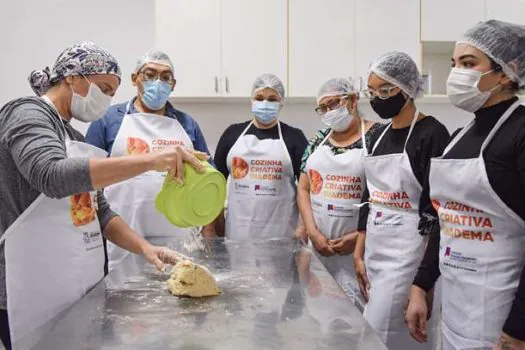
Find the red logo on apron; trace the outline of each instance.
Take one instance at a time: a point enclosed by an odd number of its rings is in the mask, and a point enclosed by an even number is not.
[[[315,170],[311,169],[310,169],[308,173],[310,181],[310,189],[311,193],[315,194],[319,194],[321,191],[323,187],[323,179],[320,173]]]
[[[149,153],[150,149],[149,150],[149,145],[143,140],[139,138],[132,137],[128,137],[127,140],[127,150],[128,154],[132,155],[137,154],[142,154]]]
[[[96,214],[96,210],[93,205],[91,198],[91,194],[88,192],[84,192],[86,193],[77,194],[70,197],[71,208],[70,213],[72,221],[75,226],[83,226],[88,224],[95,220]]]
[[[234,179],[240,179],[245,178],[249,171],[249,167],[247,162],[243,159],[239,157],[233,157],[232,162],[232,175]]]

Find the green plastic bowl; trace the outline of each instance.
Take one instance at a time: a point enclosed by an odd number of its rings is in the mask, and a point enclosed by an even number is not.
[[[175,225],[183,228],[188,227],[203,226],[213,222],[223,209],[226,195],[226,181],[223,175],[215,169],[207,162],[203,162],[206,168],[203,174],[197,173],[189,164],[185,164],[185,179],[183,185],[179,185],[169,178],[166,177],[161,190],[157,195],[155,203],[158,211],[165,215],[170,222]]]
[[[181,219],[176,216],[170,216],[166,215],[164,208],[166,199],[165,197],[166,191],[160,191],[157,195],[155,201],[156,209],[160,212],[174,225],[178,227],[184,228],[191,227],[191,225],[185,222],[181,221]],[[179,200],[177,199],[171,199],[174,200]]]

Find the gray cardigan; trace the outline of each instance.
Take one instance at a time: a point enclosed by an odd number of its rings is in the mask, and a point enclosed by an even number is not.
[[[41,193],[52,198],[62,198],[75,194],[93,190],[90,174],[88,158],[75,158],[67,159],[65,145],[64,130],[56,110],[45,102],[42,98],[34,97],[13,100],[0,109],[0,237],[7,229],[29,206]],[[98,216],[102,230],[111,219],[117,215],[112,211],[103,194],[100,190],[98,196]],[[0,309],[7,309],[5,270],[4,243],[0,247]],[[84,141],[83,136],[68,123],[64,122],[67,133],[72,140],[79,141]]]

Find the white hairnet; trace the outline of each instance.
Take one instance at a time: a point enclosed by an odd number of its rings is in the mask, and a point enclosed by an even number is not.
[[[174,70],[173,65],[168,55],[163,52],[159,51],[150,51],[138,60],[135,69],[135,73],[137,73],[141,70],[144,65],[151,63],[158,64],[166,66],[170,68],[173,73]]]
[[[382,79],[398,87],[412,98],[420,96],[423,91],[423,81],[416,64],[408,54],[401,52],[389,52],[376,59],[370,66],[370,73],[374,73]]]
[[[276,91],[283,100],[285,96],[285,89],[283,84],[280,79],[276,76],[272,74],[267,73],[261,75],[257,77],[252,87],[252,97],[258,92],[266,88],[270,88]]]
[[[325,97],[346,95],[355,92],[353,82],[351,79],[339,78],[333,78],[324,83],[321,87],[317,95],[317,105]]]
[[[525,28],[524,26],[497,20],[488,20],[490,21],[481,22],[468,30],[462,39],[457,42],[456,45],[463,43],[468,44],[480,50],[502,67],[503,72],[511,79],[519,84],[520,86],[525,85]]]

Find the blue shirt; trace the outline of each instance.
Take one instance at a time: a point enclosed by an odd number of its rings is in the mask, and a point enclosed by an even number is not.
[[[126,113],[126,109],[129,102],[114,105],[109,108],[104,117],[90,124],[85,138],[86,142],[97,147],[105,150],[110,154],[116,137]],[[185,113],[176,109],[168,102],[167,105],[167,117],[176,119],[180,123],[192,142],[194,149],[209,154],[208,147],[203,134],[197,122],[192,117]],[[138,113],[134,105],[135,97],[130,104],[130,114]],[[210,157],[210,162],[213,166],[213,161]]]

